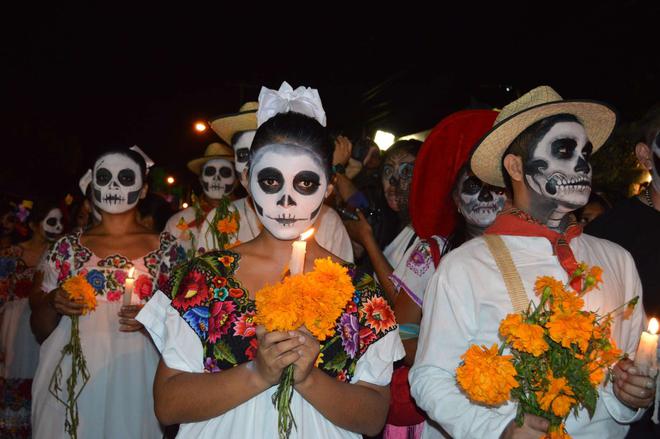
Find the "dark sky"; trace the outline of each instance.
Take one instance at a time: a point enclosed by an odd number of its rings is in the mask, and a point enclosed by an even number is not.
[[[73,190],[75,181],[96,154],[111,146],[140,144],[159,164],[182,178],[186,176],[185,164],[214,139],[213,135],[198,136],[191,129],[193,121],[236,111],[243,101],[256,99],[261,84],[276,89],[282,81],[318,88],[332,129],[355,137],[383,128],[402,135],[430,128],[448,113],[470,106],[500,106],[536,85],[548,83],[566,98],[592,98],[614,104],[624,121],[639,117],[653,102],[660,101],[659,2],[626,1],[556,2],[508,4],[501,2],[485,7],[476,2],[449,11],[442,3],[407,8],[400,4],[380,12],[360,13],[334,3],[305,4],[303,10],[281,5],[269,12],[255,3],[247,10],[208,9],[199,5],[167,11],[159,4],[147,10],[113,9],[111,3],[92,9],[42,9],[35,7],[3,16],[0,47],[2,90],[2,153],[0,191],[26,196]]]

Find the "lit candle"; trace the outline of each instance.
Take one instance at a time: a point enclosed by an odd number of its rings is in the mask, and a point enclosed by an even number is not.
[[[649,376],[654,376],[657,372],[657,359],[658,337],[657,333],[659,328],[658,320],[656,318],[652,318],[649,323],[648,331],[643,331],[641,337],[639,345],[636,353],[634,362],[637,369],[643,374]]]
[[[134,288],[134,284],[135,280],[133,276],[135,268],[133,266],[129,271],[124,286],[123,305],[130,305],[132,300],[132,296]]]
[[[299,240],[297,240],[292,243],[292,251],[291,258],[289,264],[289,271],[291,275],[302,274],[304,271],[305,258],[306,250],[306,241],[314,232],[313,228],[307,231],[301,235]]]

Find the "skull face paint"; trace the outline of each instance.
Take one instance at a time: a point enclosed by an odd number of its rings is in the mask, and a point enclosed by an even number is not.
[[[652,182],[653,188],[656,192],[660,193],[660,130],[656,135],[656,136],[651,146],[651,151],[653,155],[652,178]]]
[[[533,191],[546,201],[550,201],[556,206],[555,211],[559,213],[566,213],[577,209],[585,205],[588,201],[591,190],[592,169],[589,163],[590,156],[593,148],[582,125],[576,122],[557,122],[538,142],[536,146],[532,148],[524,167],[526,185]]]
[[[44,232],[46,239],[51,242],[56,240],[60,237],[63,232],[63,221],[62,223],[63,216],[62,211],[58,208],[54,208],[49,211],[45,218],[41,221],[41,226]]]
[[[224,159],[212,159],[205,163],[201,170],[200,180],[204,193],[208,198],[217,200],[228,194],[232,191],[235,180],[236,179],[232,163],[228,160]]]
[[[120,153],[110,153],[99,158],[94,165],[92,185],[94,200],[94,204],[101,210],[113,214],[117,214],[125,212],[136,206],[143,186],[143,179],[140,167],[136,162],[127,156]]]
[[[248,184],[247,180],[243,175],[243,171],[246,167],[248,162],[251,145],[256,133],[256,130],[251,130],[239,134],[235,142],[232,146],[234,150],[235,158],[235,167],[236,171],[239,176],[241,184],[246,188]]]
[[[249,174],[249,188],[258,217],[266,229],[278,239],[287,240],[295,239],[312,226],[319,214],[328,188],[328,177],[320,157],[305,148],[289,145],[274,144],[260,148],[251,160]]]
[[[470,172],[463,172],[460,177],[458,189],[459,189],[458,205],[459,211],[468,224],[476,226],[485,229],[493,223],[497,215],[504,207],[507,198],[504,190],[484,183]]]
[[[389,207],[396,212],[407,212],[410,187],[412,179],[415,157],[411,154],[403,150],[388,156],[383,166],[382,179],[383,188],[386,200]]]

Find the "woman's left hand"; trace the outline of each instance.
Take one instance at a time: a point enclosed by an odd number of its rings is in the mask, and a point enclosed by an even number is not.
[[[373,239],[373,229],[362,212],[358,210],[355,211],[358,217],[358,220],[345,220],[344,222],[347,232],[352,240],[364,246],[367,240]]]
[[[297,349],[300,358],[292,364],[295,364],[294,375],[294,383],[299,384],[306,380],[310,374],[318,357],[320,350],[320,342],[303,326],[296,331],[290,331],[295,332],[305,337],[305,341]]]
[[[143,329],[143,325],[139,321],[135,320],[136,316],[142,308],[143,305],[123,305],[118,313],[120,326],[119,329],[122,332],[134,332],[139,331]]]

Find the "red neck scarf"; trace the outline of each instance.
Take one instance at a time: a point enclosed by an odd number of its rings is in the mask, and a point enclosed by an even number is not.
[[[574,238],[582,234],[582,227],[576,222],[574,217],[570,216],[569,221],[569,225],[564,233],[559,233],[550,229],[545,225],[542,224],[528,214],[516,208],[512,208],[502,212],[497,217],[495,221],[484,233],[488,234],[539,237],[544,237],[550,241],[553,250],[553,254],[556,255],[562,267],[568,274],[570,278],[578,267],[578,263],[569,245],[570,241]],[[571,282],[571,286],[578,292],[581,286],[581,278],[579,276]]]

